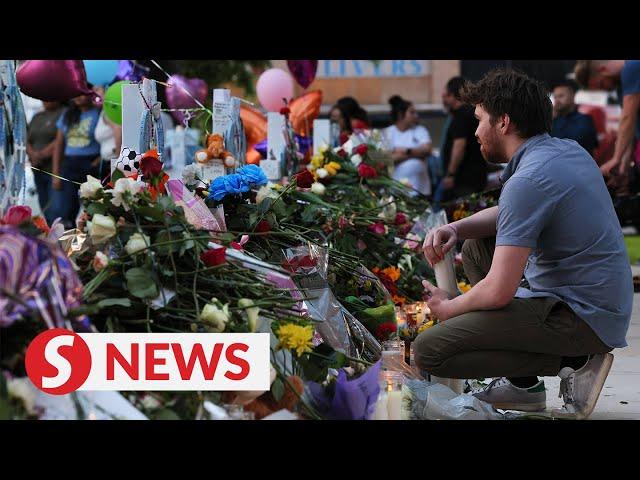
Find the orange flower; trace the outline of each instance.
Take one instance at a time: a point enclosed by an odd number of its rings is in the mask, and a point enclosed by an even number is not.
[[[50,233],[50,229],[47,223],[45,218],[41,216],[37,216],[33,218],[33,224],[42,232],[46,234]]]
[[[400,269],[396,267],[391,266],[382,270],[382,272],[388,276],[395,282],[399,279],[401,275],[400,273]]]
[[[393,295],[392,299],[393,299],[394,304],[401,306],[403,306],[406,302],[406,298],[398,295]]]

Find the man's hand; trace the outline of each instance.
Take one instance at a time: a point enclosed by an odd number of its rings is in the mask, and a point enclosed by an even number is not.
[[[438,320],[443,321],[451,318],[450,307],[450,301],[447,292],[438,288],[426,280],[424,279],[422,283],[428,295],[430,296],[427,301],[427,304],[432,313]]]
[[[615,157],[606,162],[602,165],[600,167],[601,173],[606,177],[610,176],[612,172],[613,169],[619,165],[617,164],[621,164],[623,162],[619,162]]]
[[[52,179],[52,185],[53,189],[58,191],[62,190],[62,183],[61,179],[54,177]]]
[[[443,189],[448,190],[453,189],[455,185],[455,178],[452,176],[446,176],[442,181],[442,185]]]
[[[444,225],[429,232],[426,237],[423,244],[423,252],[427,260],[432,267],[439,262],[444,259],[445,254],[455,246],[458,238],[457,233],[451,225]]]

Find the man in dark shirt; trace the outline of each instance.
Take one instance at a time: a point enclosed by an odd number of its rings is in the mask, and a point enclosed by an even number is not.
[[[565,138],[574,140],[578,143],[594,157],[594,151],[598,145],[597,133],[592,118],[579,112],[575,103],[575,95],[577,91],[577,84],[571,80],[565,80],[556,84],[552,91],[554,99],[554,119],[553,119],[551,136],[559,138]]]
[[[451,121],[447,130],[441,154],[443,166],[446,173],[439,188],[444,190],[443,201],[477,192],[481,192],[486,187],[488,166],[481,154],[479,144],[475,136],[475,132],[478,126],[478,122],[474,115],[474,108],[463,103],[460,99],[460,93],[465,81],[462,77],[453,77],[448,82],[442,94],[443,104],[450,114]]]
[[[28,127],[27,152],[31,165],[46,172],[51,172],[53,151],[57,130],[56,123],[65,108],[59,102],[43,102],[45,110],[34,115]],[[34,178],[39,199],[39,203],[45,217],[50,225],[54,219],[51,217],[49,209],[51,185],[51,175],[37,170],[33,170]]]

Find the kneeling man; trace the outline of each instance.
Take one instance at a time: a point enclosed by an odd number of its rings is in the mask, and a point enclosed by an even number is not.
[[[449,378],[495,378],[487,388],[475,395],[501,409],[536,411],[546,409],[545,385],[537,376],[560,376],[564,407],[551,412],[558,417],[587,418],[594,408],[613,361],[612,349],[626,346],[625,336],[630,322],[633,293],[632,276],[620,226],[601,173],[588,152],[575,142],[551,137],[552,105],[547,91],[542,84],[515,71],[495,70],[476,83],[465,85],[463,100],[474,105],[479,124],[476,133],[483,157],[490,163],[507,163],[502,177],[503,189],[497,206],[432,231],[424,241],[424,254],[432,266],[440,261],[459,239],[464,241],[462,255],[465,271],[473,286],[469,292],[454,299],[428,282],[423,282],[430,295],[429,306],[441,323],[425,331],[415,340],[416,364],[427,373]]]

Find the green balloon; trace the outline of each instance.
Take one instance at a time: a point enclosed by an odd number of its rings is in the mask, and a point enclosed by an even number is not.
[[[130,83],[123,80],[124,81],[119,81],[111,85],[106,91],[104,95],[103,108],[105,114],[107,118],[118,125],[122,125],[122,86]]]

